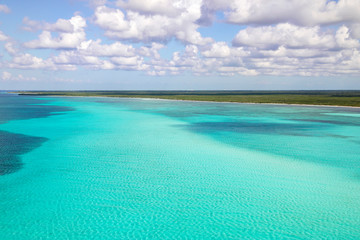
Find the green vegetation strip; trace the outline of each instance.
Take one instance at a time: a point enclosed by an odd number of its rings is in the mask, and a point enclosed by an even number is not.
[[[16,92],[20,95],[59,96],[91,96],[112,97],[135,98],[153,98],[177,100],[209,101],[220,102],[256,103],[267,103],[290,104],[324,105],[341,106],[353,106],[360,107],[360,91],[354,91],[350,90],[348,91],[28,91]]]

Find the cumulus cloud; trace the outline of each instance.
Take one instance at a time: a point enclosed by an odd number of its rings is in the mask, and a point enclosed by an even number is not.
[[[52,59],[55,64],[60,65],[68,64],[75,65],[96,65],[100,64],[100,60],[101,61],[98,57],[94,56],[85,56],[78,54],[74,51],[62,51],[58,56],[54,56]]]
[[[22,69],[35,69],[56,70],[77,70],[76,66],[69,64],[62,64],[64,65],[54,63],[52,59],[51,58],[47,59],[43,59],[39,57],[34,56],[28,53],[22,53],[14,55],[11,61],[5,63],[5,67],[9,68]]]
[[[111,8],[105,6],[101,6],[97,8],[94,14],[94,23],[104,29],[107,37],[118,40],[126,40],[134,42],[167,42],[174,38],[186,43],[202,45],[212,42],[212,38],[203,38],[197,30],[199,26],[196,22],[201,17],[201,1],[173,1],[167,0],[143,1],[133,0],[128,2],[118,1],[118,6],[122,6],[126,11],[126,16],[121,9]],[[165,5],[158,5],[163,2]]]
[[[150,45],[152,46],[143,46],[137,49],[136,52],[140,55],[145,57],[149,57],[154,59],[156,60],[161,58],[160,53],[159,55],[159,50],[165,47],[165,45],[163,44],[161,44],[154,42]]]
[[[3,73],[2,71],[1,79],[4,80],[9,80],[12,76],[13,75],[9,72],[4,71]]]
[[[74,70],[70,67],[76,68],[76,66],[80,66],[85,68],[92,69],[114,70],[118,69],[127,70],[138,70],[140,71],[148,69],[148,65],[144,61],[142,57],[134,54],[134,53],[124,51],[124,49],[120,49],[120,53],[116,54],[109,52],[105,52],[118,44],[116,43],[112,45],[97,45],[92,51],[94,52],[88,52],[81,48],[74,50],[61,51],[58,55],[52,57],[46,60],[47,63],[51,63],[50,67],[57,68],[57,70]],[[106,50],[103,54],[100,50],[103,49],[102,48]],[[98,44],[99,42],[95,43]]]
[[[149,69],[149,65],[145,63],[143,58],[139,56],[136,56],[132,57],[112,57],[111,60],[112,63],[115,64],[117,69],[128,70],[133,70],[144,71]]]
[[[28,17],[24,17],[23,22],[24,26],[23,29],[27,31],[35,31],[42,30],[58,32],[73,32],[74,30],[73,22],[71,22],[71,19],[67,20],[68,19],[59,19],[54,23],[41,22],[29,19]]]
[[[224,12],[226,17],[229,22],[239,24],[276,24],[284,22],[289,22],[297,25],[310,26],[325,24],[333,24],[345,22],[359,21],[360,17],[359,13],[360,9],[360,6],[357,0],[342,0],[336,1],[320,0],[316,1],[308,0],[280,0],[276,1],[258,0],[238,0],[236,1],[229,1],[228,9]]]
[[[182,6],[181,1],[163,0],[144,1],[142,0],[127,0],[129,1],[118,0],[117,2],[117,6],[133,11],[140,12],[146,14],[155,15],[160,14],[158,15],[176,16],[180,14],[182,10]]]
[[[35,69],[39,68],[39,69],[47,67],[45,61],[41,58],[36,57],[31,55],[32,54],[24,53],[26,54],[21,54],[13,57],[13,60],[11,64],[10,63],[10,67],[21,68],[28,69],[26,68],[31,68]]]
[[[116,42],[112,44],[101,44],[101,40],[99,39],[95,41],[93,40],[84,41],[79,45],[77,49],[81,54],[86,55],[95,56],[106,57],[123,56],[127,57],[131,57],[135,55],[135,49],[132,45],[128,45],[120,43],[121,42]]]
[[[10,38],[6,35],[5,35],[1,30],[0,33],[0,41],[6,41]]]
[[[25,43],[24,46],[28,48],[46,48],[61,49],[66,48],[70,49],[75,48],[83,41],[86,39],[86,34],[84,29],[86,26],[86,21],[82,16],[77,15],[68,20],[59,20],[54,24],[45,24],[44,27],[45,30],[40,34],[38,39],[30,41]],[[60,31],[57,37],[53,37],[51,31]]]
[[[102,28],[108,31],[120,31],[125,30],[129,28],[128,22],[124,19],[125,16],[123,12],[119,9],[115,9],[104,6],[100,6],[96,8],[94,15],[94,23],[101,27]]]
[[[231,53],[230,50],[230,49],[226,43],[224,42],[218,42],[212,44],[210,49],[202,52],[202,54],[206,57],[221,57],[219,58],[229,57]]]
[[[357,48],[360,46],[359,41],[360,40],[354,39],[352,38],[350,34],[349,28],[345,26],[341,26],[337,31],[335,37],[336,42],[339,48]]]
[[[89,0],[90,6],[95,7],[99,6],[104,5],[107,3],[107,0]]]
[[[34,77],[26,77],[21,74],[15,75],[12,74],[12,73],[5,71],[0,75],[0,80],[5,81],[35,81],[38,79]]]
[[[236,36],[233,41],[233,45],[238,46],[249,46],[261,48],[276,48],[279,46],[285,46],[291,48],[331,48],[335,47],[335,43],[333,35],[327,33],[323,33],[320,31],[320,27],[301,27],[297,26],[287,23],[283,23],[275,26],[249,27],[245,29],[240,31]]]
[[[232,76],[235,74],[237,74],[247,76],[255,76],[259,74],[260,73],[253,69],[248,69],[244,67],[225,66],[223,66],[218,69],[218,70],[221,74],[225,75]]]
[[[0,12],[6,13],[10,13],[10,9],[7,5],[1,4],[0,5]]]
[[[43,58],[38,55],[24,52],[16,47],[16,43],[0,31],[0,41],[4,41],[4,47],[11,59],[0,64],[8,68],[59,70],[74,70],[78,68],[112,70],[142,71],[150,75],[158,76],[191,73],[197,75],[245,76],[264,75],[282,75],[321,76],[346,74],[351,75],[360,75],[360,32],[359,3],[354,0],[327,1],[291,0],[268,1],[264,0],[192,0],[151,0],[147,1],[133,0],[119,0],[115,1],[95,0],[93,13],[88,22],[100,28],[103,32],[94,31],[96,38],[86,37],[87,23],[85,19],[77,14],[69,19],[58,19],[55,23],[50,23],[23,18],[24,29],[32,32],[41,31],[37,39],[24,43],[23,46],[32,49],[51,48],[48,58]],[[214,32],[221,40],[217,41],[209,37],[204,37],[199,29],[210,26],[215,21],[226,28],[228,24],[243,25],[238,33],[231,37]],[[166,46],[172,41],[176,41],[176,50],[164,57],[163,53],[175,48]],[[218,19],[218,15],[223,15],[224,19]],[[41,50],[32,50],[33,53]]]
[[[137,65],[137,64],[142,62],[143,60],[143,59],[137,56],[133,56],[135,57],[113,57],[111,58],[112,62],[113,62],[119,65]]]
[[[356,39],[360,39],[360,21],[358,22],[356,22],[349,24],[350,33],[351,37],[355,38]]]
[[[19,51],[17,48],[15,43],[11,41],[10,41],[4,44],[4,46],[5,50],[9,53],[8,54],[12,55],[16,55]]]

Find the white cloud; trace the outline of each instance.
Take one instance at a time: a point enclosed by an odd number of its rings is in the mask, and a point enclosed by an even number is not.
[[[339,75],[343,74],[360,75],[360,43],[360,20],[358,14],[358,3],[354,0],[325,1],[293,0],[268,1],[262,0],[192,0],[151,0],[147,1],[133,0],[121,0],[115,1],[93,0],[94,13],[89,22],[101,28],[104,32],[99,32],[91,26],[87,28],[86,18],[76,15],[70,19],[59,19],[53,23],[31,20],[25,17],[23,21],[26,30],[35,31],[41,30],[38,39],[24,43],[26,48],[51,49],[48,57],[39,57],[38,50],[31,50],[33,55],[15,47],[16,41],[0,32],[0,41],[5,41],[4,47],[12,60],[0,62],[1,67],[25,69],[74,70],[78,68],[112,70],[142,71],[148,74],[157,76],[190,73],[195,75],[248,76],[258,75],[313,76]],[[201,26],[210,26],[216,19],[218,10],[225,14],[225,21],[221,20],[220,25],[232,24],[244,25],[232,40],[232,46],[229,42],[228,35],[217,32],[212,33],[222,40],[215,42],[212,38],[202,36],[199,30]],[[85,30],[91,31],[87,40]],[[92,34],[96,38],[89,38]],[[208,35],[212,31],[206,31]],[[171,43],[175,40],[175,46]]]
[[[10,13],[10,9],[7,5],[1,4],[0,5],[0,12],[9,13]]]
[[[6,35],[5,35],[1,30],[0,33],[0,41],[6,41],[10,38]]]
[[[351,37],[356,39],[360,39],[360,21],[358,22],[357,22],[349,24],[350,32]]]
[[[13,60],[14,63],[25,66],[31,65],[35,65],[40,66],[43,62],[43,60],[42,59],[31,55],[27,53],[25,54],[19,55],[14,57]]]
[[[19,51],[16,47],[14,42],[8,41],[10,42],[5,43],[4,47],[7,52],[11,55],[16,55]]]
[[[1,75],[0,80],[7,81],[37,81],[37,78],[33,77],[27,77],[26,75],[26,77],[21,74],[19,74],[15,76],[12,73],[4,71]]]
[[[9,80],[12,76],[13,75],[9,72],[4,71],[3,73],[2,71],[1,79],[4,80]]]
[[[173,58],[171,63],[176,66],[187,66],[189,67],[194,66],[200,63],[200,61],[198,53],[198,47],[194,45],[187,45],[184,52],[183,53],[177,52],[176,52],[173,54]]]
[[[26,54],[22,54],[14,56],[11,63],[8,65],[13,68],[32,69],[40,69],[48,67],[48,66],[43,59],[33,56],[27,53]]]
[[[163,0],[154,0],[150,1],[136,0],[127,0],[129,1],[118,0],[117,2],[117,6],[133,11],[154,15],[159,14],[159,15],[176,16],[181,12],[181,1]]]
[[[128,45],[120,43],[121,42],[116,42],[112,44],[107,44],[101,45],[101,40],[99,39],[95,41],[91,40],[90,40],[82,42],[77,48],[80,53],[84,55],[89,55],[105,57],[121,56],[130,57],[135,55],[135,49],[132,45]]]
[[[255,76],[259,74],[256,70],[252,69],[248,69],[243,67],[224,66],[222,67],[221,67],[217,70],[221,73],[227,73],[227,74],[231,73],[235,73],[240,75],[249,76]]]
[[[65,64],[61,65],[59,64],[55,64],[52,59],[43,59],[32,55],[28,53],[21,53],[23,54],[18,54],[14,56],[10,62],[7,62],[5,66],[9,68],[22,69],[35,69],[56,70],[76,70],[76,66],[69,64]]]
[[[357,48],[360,46],[359,41],[360,40],[354,39],[352,39],[350,35],[349,30],[346,26],[341,26],[337,31],[335,37],[337,44],[340,48]]]
[[[149,1],[144,2],[136,1],[130,1],[125,3],[121,1],[117,4],[126,8],[126,15],[119,9],[111,8],[103,6],[97,8],[94,15],[94,23],[104,29],[107,37],[118,40],[126,40],[136,42],[166,42],[175,38],[185,43],[189,43],[199,45],[204,45],[213,41],[211,38],[203,38],[197,30],[199,26],[196,22],[201,16],[201,0],[191,1],[180,1],[156,0],[155,2]],[[164,2],[166,6],[159,5],[155,8],[150,7],[155,5],[159,2]],[[170,12],[174,9],[174,14],[165,14]],[[166,8],[167,5],[172,5],[170,9]]]
[[[261,48],[276,48],[279,46],[284,46],[292,48],[333,48],[336,44],[333,35],[326,33],[322,33],[319,27],[300,27],[287,23],[283,23],[275,26],[249,27],[245,29],[240,31],[233,40],[233,44],[236,46],[249,46]]]
[[[112,57],[111,60],[114,63],[118,65],[137,65],[142,63],[143,61],[143,59],[137,56],[133,57]]]
[[[90,0],[89,3],[90,1],[90,6],[95,7],[99,6],[104,5],[107,3],[107,0]]]
[[[158,51],[166,46],[164,44],[160,44],[155,42],[153,42],[150,47],[148,46],[143,46],[137,49],[136,52],[140,55],[146,57],[150,57],[154,59],[160,59],[161,57]]]
[[[126,54],[113,55],[113,54],[106,55],[107,59],[103,59],[104,55],[99,54],[99,56],[91,55],[81,50],[76,50],[72,51],[61,51],[59,55],[51,57],[48,61],[53,63],[56,68],[61,69],[65,68],[61,66],[80,66],[91,69],[108,69],[138,70],[140,71],[148,69],[148,65],[144,63],[144,59],[142,57],[138,56]]]
[[[23,24],[27,25],[23,27],[23,29],[29,31],[33,31],[44,30],[54,32],[73,32],[74,30],[73,22],[72,22],[70,18],[69,20],[63,19],[59,19],[54,23],[53,24],[45,22],[41,22],[32,20],[27,17],[26,16],[23,20]]]
[[[287,57],[306,58],[319,57],[323,56],[324,52],[323,50],[319,49],[312,48],[310,49],[289,49],[283,46],[279,46],[277,49],[273,50],[269,49],[265,50],[259,50],[258,53],[263,57],[284,57],[289,56]]]
[[[359,73],[360,59],[360,52],[359,50],[355,50],[357,51],[352,52],[351,56],[346,59],[346,60],[342,62],[342,65],[349,70],[350,70],[358,74]]]
[[[202,54],[206,57],[220,57],[222,58],[231,56],[230,55],[230,49],[226,43],[224,42],[216,42],[211,45],[211,49],[202,52]]]
[[[225,14],[228,21],[232,23],[241,24],[268,24],[266,25],[288,22],[298,25],[311,26],[322,24],[333,24],[346,22],[359,21],[360,19],[360,3],[356,0],[342,0],[336,1],[330,0],[319,0],[315,1],[311,0],[280,0],[276,1],[258,0],[237,0],[235,1],[230,1]]]
[[[117,67],[114,68],[118,69],[127,70],[131,70],[146,71],[149,69],[149,65],[145,63],[143,58],[139,56],[135,56],[133,57],[113,57],[110,59],[112,63]]]
[[[166,71],[156,71],[152,70],[154,71],[148,71],[147,74],[151,76],[162,76],[166,75]]]
[[[102,28],[109,31],[121,31],[125,30],[129,28],[129,24],[128,23],[124,18],[125,16],[123,12],[119,9],[107,8],[109,7],[104,6],[100,6],[96,8],[94,15],[94,23],[101,27]]]
[[[59,30],[60,29],[64,32],[59,32],[57,37],[53,37],[51,32],[47,30],[44,31],[40,34],[38,39],[30,41],[25,43],[24,46],[28,48],[42,48],[65,49],[69,49],[76,48],[80,43],[86,39],[86,34],[84,30],[86,23],[85,19],[78,15],[73,17],[69,20],[64,22],[60,20],[61,24],[58,24],[59,20],[53,25],[46,27],[45,25],[45,29]],[[66,27],[70,23],[72,27],[72,31],[67,32],[64,30],[71,30]]]
[[[81,55],[74,51],[63,51],[57,56],[52,57],[52,60],[55,64],[60,65],[69,65],[67,64],[74,65],[97,65],[101,64],[101,60],[98,57],[94,56],[87,56]]]

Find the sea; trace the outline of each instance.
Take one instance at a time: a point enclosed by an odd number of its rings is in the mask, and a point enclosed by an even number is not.
[[[75,97],[53,97],[23,96],[2,92],[0,96],[0,239],[8,240],[55,239],[348,239],[360,239],[360,108],[202,102],[131,98]]]

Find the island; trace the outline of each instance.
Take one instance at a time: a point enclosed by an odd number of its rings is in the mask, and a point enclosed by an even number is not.
[[[104,97],[138,98],[150,98],[176,100],[203,101],[226,102],[249,103],[295,104],[306,105],[318,105],[343,106],[360,107],[360,90],[314,90],[292,91],[226,91],[228,90],[220,91],[187,91],[154,91],[122,91],[117,91],[18,91],[17,94],[22,95],[56,96],[71,96]]]

